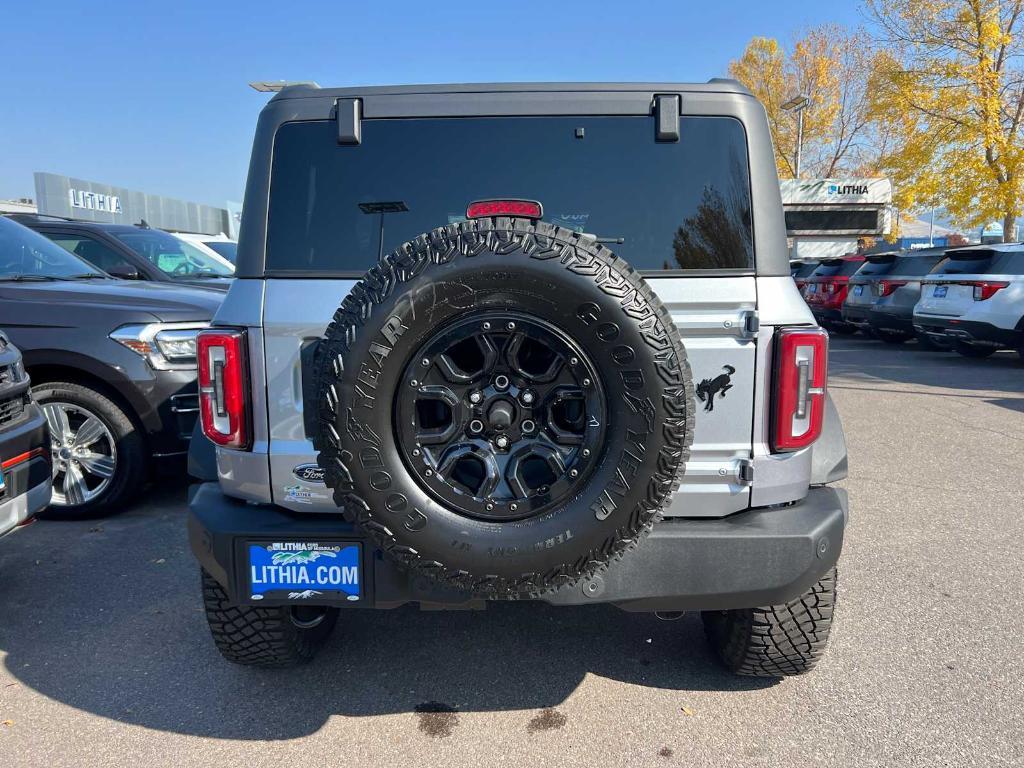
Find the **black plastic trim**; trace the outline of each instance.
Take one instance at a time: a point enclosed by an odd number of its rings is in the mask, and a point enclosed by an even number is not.
[[[816,486],[802,501],[786,506],[752,509],[719,519],[671,519],[659,523],[639,547],[590,580],[541,595],[537,599],[556,605],[610,603],[629,611],[734,609],[776,604],[800,596],[836,563],[841,550],[847,517],[847,500],[845,490]],[[239,580],[235,555],[238,539],[270,538],[275,540],[337,538],[366,541],[341,515],[301,515],[270,505],[255,505],[223,495],[215,482],[192,487],[187,524],[191,549],[204,569],[224,587],[233,602],[246,602],[237,592]],[[459,607],[479,602],[405,573],[367,542],[363,557],[365,580],[370,587],[356,607],[392,608],[416,601],[434,606]]]

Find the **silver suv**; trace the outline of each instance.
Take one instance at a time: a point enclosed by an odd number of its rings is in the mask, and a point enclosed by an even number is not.
[[[826,393],[827,342],[790,279],[781,201],[766,116],[760,104],[737,83],[717,80],[704,84],[575,84],[418,86],[348,89],[286,88],[261,113],[250,167],[235,281],[211,328],[199,337],[202,426],[209,441],[193,441],[190,468],[203,481],[190,499],[189,540],[201,567],[205,608],[216,646],[232,662],[273,667],[310,659],[337,623],[359,621],[359,607],[390,608],[409,602],[435,607],[481,607],[491,600],[528,599],[566,606],[608,602],[628,611],[701,612],[710,641],[728,667],[741,674],[775,676],[805,673],[824,652],[836,596],[836,569],[847,518],[846,493],[828,484],[845,476],[846,450],[840,422]]]
[[[1001,349],[1017,350],[1024,359],[1024,244],[995,244],[947,250],[945,259],[929,274],[921,279],[921,297],[914,309],[914,326],[918,332],[940,341],[951,341],[954,349],[966,357],[985,359]]]

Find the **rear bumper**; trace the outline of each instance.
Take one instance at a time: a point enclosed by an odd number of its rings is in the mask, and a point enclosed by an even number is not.
[[[845,323],[841,309],[820,307],[821,306],[810,305],[811,311],[817,322],[823,325],[839,323]]]
[[[4,487],[0,494],[0,535],[7,533],[17,526],[32,518],[49,504],[51,492],[51,482],[50,449],[45,420],[41,411],[34,402],[26,406],[26,417],[17,425],[0,433],[0,463],[8,463],[7,468],[2,470]]]
[[[914,315],[913,326],[919,332],[930,335],[982,345],[1013,349],[1021,349],[1024,344],[1024,329],[1005,329],[983,322],[922,315]]]
[[[784,602],[802,594],[835,564],[840,554],[847,517],[846,491],[816,486],[802,501],[786,507],[752,509],[721,519],[682,519],[660,522],[638,548],[586,582],[561,588],[537,598],[554,605],[610,603],[629,611],[711,610],[756,607]],[[468,607],[483,602],[437,587],[421,577],[410,576],[384,557],[339,515],[299,515],[271,505],[253,505],[224,496],[215,482],[193,486],[188,515],[189,544],[202,567],[224,587],[233,603],[249,604],[241,555],[246,539],[294,540],[341,539],[362,542],[363,607],[391,608],[415,601],[435,607]]]
[[[847,323],[862,328],[868,327],[871,312],[870,305],[844,305],[841,311],[841,319]]]
[[[871,328],[878,330],[903,333],[913,336],[915,332],[912,313],[908,311],[903,313],[881,311],[877,309],[872,309],[868,315],[868,321]]]

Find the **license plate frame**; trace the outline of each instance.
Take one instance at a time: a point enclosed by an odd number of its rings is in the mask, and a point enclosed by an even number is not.
[[[295,540],[241,539],[237,544],[239,599],[254,605],[276,605],[307,604],[351,605],[366,601],[369,593],[364,558],[363,542],[357,540],[309,537]]]

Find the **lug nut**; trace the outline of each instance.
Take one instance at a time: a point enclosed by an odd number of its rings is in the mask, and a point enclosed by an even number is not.
[[[507,436],[504,435],[500,435],[495,439],[495,443],[499,449],[506,449],[509,445],[509,440]]]
[[[469,424],[469,428],[472,433],[478,433],[483,430],[484,426],[481,420],[477,419],[473,419]]]
[[[589,449],[584,448],[582,451],[582,456],[585,458],[590,456],[591,452]]]
[[[419,382],[414,379],[410,381],[410,386],[414,388],[415,388],[419,386]]]
[[[574,477],[573,478],[577,477],[579,473],[577,469],[571,469],[569,473],[570,477]]]
[[[430,365],[430,361],[426,358],[421,359],[421,364],[423,367],[427,367]]]
[[[518,505],[514,502],[510,504],[510,510],[514,512],[518,509]]]
[[[492,511],[494,507],[493,503],[489,503],[487,504],[486,505],[486,510],[488,511]]]
[[[508,388],[510,384],[510,381],[508,377],[504,375],[498,375],[494,381],[494,385],[497,389],[504,390]]]
[[[507,330],[511,330],[510,331],[515,329],[516,325],[514,322],[509,322],[506,327],[507,327]]]
[[[535,428],[535,423],[531,420],[524,420],[521,425],[521,429],[523,433],[529,434],[533,432]]]
[[[491,328],[491,323],[489,322],[484,322],[482,326],[484,330],[490,330]]]
[[[424,473],[426,475],[425,476],[429,477],[433,476],[433,471],[430,469],[426,469]]]
[[[482,401],[482,396],[480,392],[472,392],[469,396],[470,402],[476,404]]]
[[[570,365],[577,365],[578,363],[578,358],[574,357],[571,357],[569,363],[570,361]]]
[[[521,395],[521,399],[524,404],[529,405],[534,402],[535,396],[533,392],[526,390]]]
[[[582,383],[584,387],[589,387],[591,384],[591,380],[588,378],[584,378]]]

